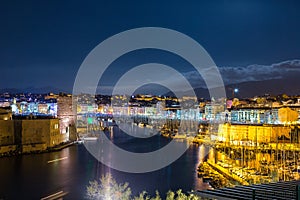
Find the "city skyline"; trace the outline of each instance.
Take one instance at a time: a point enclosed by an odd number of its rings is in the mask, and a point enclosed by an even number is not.
[[[299,68],[300,37],[299,20],[300,15],[297,11],[300,2],[294,1],[272,1],[272,3],[265,1],[242,2],[238,1],[192,2],[188,4],[183,4],[179,2],[167,3],[146,3],[134,2],[130,4],[123,2],[95,2],[91,4],[86,4],[61,2],[32,2],[15,4],[7,1],[2,7],[1,18],[1,29],[0,64],[2,72],[2,78],[0,82],[0,89],[14,88],[18,90],[41,88],[47,89],[56,88],[62,91],[71,92],[76,74],[83,60],[94,47],[107,38],[120,32],[133,28],[151,26],[169,28],[179,31],[193,38],[205,48],[214,60],[219,69],[225,84],[234,85],[238,87],[240,83],[251,85],[240,93],[247,91],[251,97],[259,84],[262,89],[267,85],[273,85],[277,83],[280,88],[274,87],[271,92],[266,89],[264,93],[285,93],[294,92],[294,88],[298,83],[297,76]],[[125,71],[139,64],[154,61],[167,64],[179,70],[193,81],[194,72],[187,67],[185,62],[171,55],[161,52],[137,51],[119,59],[113,63],[110,73],[114,75]],[[109,76],[104,82],[109,90],[114,80],[114,76]],[[196,76],[194,88],[200,88],[204,86],[200,79]]]
[[[30,0],[26,1],[3,1],[0,7],[0,118],[0,199],[112,199],[116,200],[145,199],[213,199],[217,198],[236,199],[297,199],[300,195],[300,14],[300,1],[296,0],[195,0],[184,2],[179,0],[167,1],[120,1],[114,0],[86,1]]]
[[[246,67],[224,67],[219,69],[222,76],[227,93],[227,97],[231,98],[233,89],[238,88],[239,98],[247,98],[255,96],[262,96],[266,94],[275,95],[285,94],[292,95],[299,95],[300,91],[297,86],[300,83],[296,73],[300,70],[300,60],[294,59],[296,60],[286,61],[270,65],[250,65]],[[63,92],[64,93],[72,93],[72,89],[67,89],[63,87],[57,87],[49,85],[45,86],[39,85],[28,85],[28,86],[17,88],[9,87],[4,87],[0,88],[0,92],[4,93],[8,92],[13,94],[24,93],[43,94],[52,92],[57,93]],[[196,95],[200,98],[209,98],[207,89],[204,81],[199,78],[195,71],[190,71],[182,74],[190,80],[193,84]],[[170,92],[167,88],[152,84],[140,87],[134,94],[172,95],[173,96],[174,94]],[[110,95],[113,88],[113,86],[98,86],[97,92],[96,94]],[[180,90],[180,87],[177,94],[184,95],[186,91]],[[123,94],[127,96],[132,94]],[[255,87],[255,90],[250,89]],[[170,81],[176,81],[175,79]],[[257,86],[261,86],[258,89]]]

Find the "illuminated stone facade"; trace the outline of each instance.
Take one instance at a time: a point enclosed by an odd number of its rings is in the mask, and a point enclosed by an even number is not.
[[[42,151],[60,144],[68,141],[68,136],[65,134],[61,134],[59,128],[59,119],[21,119],[17,120],[13,120],[15,125],[16,144],[20,146],[22,152]]]
[[[73,111],[72,102],[72,96],[70,95],[66,95],[68,96],[61,96],[57,97],[57,116],[60,121],[59,125],[59,129],[61,134],[66,134],[70,141],[74,141],[77,140],[76,130],[75,123],[75,115]]]
[[[225,124],[220,124],[219,127],[217,140],[223,142],[227,144],[242,145],[250,145],[258,144],[271,143],[282,142],[282,137],[286,140],[291,140],[290,134],[292,130],[292,126],[276,125],[257,125]],[[297,143],[300,141],[296,141]]]
[[[280,108],[278,111],[278,119],[281,123],[294,122],[298,120],[298,112],[293,110],[288,107],[284,107],[286,108]]]
[[[27,153],[25,152],[43,151],[47,149],[68,141],[68,136],[65,134],[61,134],[59,128],[59,119],[55,118],[36,119],[32,118],[32,119],[26,119],[0,120],[0,154],[1,154],[17,150],[19,152]]]
[[[14,124],[12,120],[0,120],[0,154],[5,153],[10,151],[14,151],[16,148],[14,134]]]
[[[12,118],[12,114],[11,107],[1,107],[0,110],[0,120],[11,120]]]

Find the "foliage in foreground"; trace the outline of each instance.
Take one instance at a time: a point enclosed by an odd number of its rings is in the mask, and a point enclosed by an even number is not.
[[[113,178],[110,174],[105,174],[107,175],[101,177],[100,181],[91,181],[87,187],[87,195],[88,199],[103,200],[163,200],[160,196],[158,191],[156,191],[156,195],[153,197],[149,196],[145,191],[141,192],[138,196],[134,197],[132,197],[131,192],[131,190],[128,183],[122,184],[118,184]],[[177,192],[170,191],[167,193],[166,200],[200,200],[200,197],[190,194],[187,195],[180,190],[176,191]]]

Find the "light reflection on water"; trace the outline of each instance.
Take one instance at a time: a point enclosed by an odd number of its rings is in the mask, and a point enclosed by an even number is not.
[[[197,190],[202,190],[208,188],[208,185],[198,178],[196,170],[199,163],[209,159],[215,161],[227,159],[229,155],[223,154],[203,145],[199,146],[192,144],[185,154],[169,166],[154,172],[139,174],[126,173],[114,170],[107,167],[100,163],[89,154],[83,145],[77,145],[66,148],[61,151],[41,154],[27,155],[4,158],[0,158],[0,198],[9,199],[19,199],[23,198],[30,199],[38,199],[42,197],[61,190],[69,192],[65,199],[84,199],[86,192],[86,187],[90,181],[98,179],[103,175],[110,172],[116,180],[120,183],[128,182],[134,195],[144,190],[153,195],[157,189],[163,196],[169,189],[176,190],[180,188],[184,191]],[[160,148],[167,144],[169,140],[160,136],[154,136],[150,138],[144,143],[139,139],[125,137],[114,129],[109,136],[115,143],[119,143],[121,147],[125,147],[129,150],[136,151],[148,151],[152,148]],[[276,154],[258,153],[254,159],[249,159],[243,162],[239,159],[233,160],[237,166],[260,168],[262,159],[268,162],[276,161]],[[59,159],[65,157],[69,158],[48,164],[49,160]],[[285,160],[278,158],[277,162],[281,163]],[[294,155],[287,155],[284,156],[291,157]],[[273,169],[278,170],[279,167]]]
[[[65,199],[81,199],[85,198],[86,192],[86,187],[90,181],[99,179],[103,175],[110,172],[116,180],[120,183],[128,182],[134,195],[145,190],[154,195],[156,189],[163,195],[169,190],[183,189],[183,191],[187,191],[200,189],[204,189],[208,186],[197,177],[196,169],[200,160],[202,161],[206,159],[206,152],[208,148],[201,146],[191,145],[184,155],[170,165],[160,170],[152,172],[140,174],[125,173],[111,169],[100,163],[90,155],[83,145],[75,145],[56,152],[0,158],[0,198],[9,199],[37,199],[59,191],[69,192]],[[137,139],[120,136],[118,132],[114,131],[110,135],[114,142],[119,142],[121,147],[126,146],[127,149],[135,151],[144,151],[153,148],[159,148],[167,144],[169,140],[157,135],[150,138],[144,143]],[[49,160],[59,159],[64,157],[68,158],[52,163],[48,163]]]
[[[196,162],[194,167],[195,171],[194,177],[195,177],[194,181],[195,185],[195,187],[194,185],[195,190],[204,190],[209,188],[209,186],[206,182],[205,184],[201,178],[198,178],[196,169],[197,169],[200,163],[206,161],[209,154],[210,150],[209,148],[203,145],[200,145],[197,151],[197,158],[198,162]]]

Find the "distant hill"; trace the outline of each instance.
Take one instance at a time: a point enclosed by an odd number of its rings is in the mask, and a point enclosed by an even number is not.
[[[253,81],[243,82],[238,84],[234,84],[225,86],[226,92],[228,98],[232,98],[232,91],[234,88],[238,88],[239,92],[233,95],[238,98],[244,98],[257,96],[261,96],[265,94],[276,95],[281,94],[296,95],[300,95],[300,78],[296,73],[295,76],[289,77],[289,79],[276,79],[260,81]],[[194,90],[196,95],[200,98],[204,98],[208,99],[209,98],[209,94],[208,89],[204,88],[197,88]],[[181,91],[177,93],[181,95],[181,96],[185,96],[185,95],[190,93],[190,91]],[[170,92],[164,94],[168,96],[172,95],[173,94]]]
[[[228,97],[232,97],[232,90],[228,88],[238,88],[239,90],[237,97],[249,97],[258,96],[266,94],[275,95],[281,94],[296,95],[300,95],[300,78],[298,78],[296,73],[294,77],[289,77],[288,81],[287,79],[274,79],[270,80],[260,81],[245,82],[233,85],[227,86],[227,95]]]
[[[234,97],[243,98],[249,97],[260,96],[265,94],[276,95],[284,93],[290,95],[300,95],[300,79],[296,73],[295,76],[289,77],[289,79],[276,79],[260,81],[252,81],[244,82],[237,84],[228,85],[224,88],[226,88],[226,93],[228,98],[232,98],[232,92],[233,88],[238,88],[239,92]],[[50,92],[57,93],[61,92],[68,93],[70,92],[57,88],[52,87],[48,86],[46,87],[30,87],[22,89],[10,88],[0,89],[0,93],[4,93],[7,92],[12,94],[15,93],[48,93]],[[195,88],[195,93],[197,97],[209,99],[209,93],[206,88]],[[190,93],[190,91],[180,91],[177,93],[181,96],[184,96]],[[173,92],[167,92],[163,95],[170,96],[174,96]]]
[[[0,93],[6,93],[6,92],[11,94],[20,93],[22,92],[18,89],[14,88],[2,88],[4,89],[0,89]]]
[[[68,91],[65,91],[61,89],[52,87],[51,86],[48,86],[44,87],[29,87],[21,89],[12,88],[8,88],[0,89],[0,93],[4,93],[7,92],[12,94],[19,93],[35,93],[40,94],[52,92],[55,93],[63,92],[68,93]]]
[[[295,95],[300,95],[300,74],[296,72],[292,72],[287,76],[283,76],[280,78],[276,78],[265,80],[247,81],[247,77],[246,80],[239,83],[234,84],[226,85],[226,92],[228,98],[232,98],[232,90],[237,87],[240,91],[234,96],[240,98],[244,98],[264,95],[265,94],[276,95],[280,94]],[[45,87],[29,87],[21,89],[14,88],[10,88],[0,89],[0,93],[6,93],[4,92],[13,93],[47,93],[51,92],[56,93],[62,92],[66,93],[70,93],[70,91],[66,91],[59,88],[48,86]],[[209,91],[205,88],[195,88],[194,90],[197,96],[201,98],[209,99]],[[147,93],[148,89],[151,93],[151,90],[156,86],[151,85],[144,87],[140,89],[135,92],[143,93],[143,91]],[[165,95],[170,96],[174,96],[173,92],[168,92],[167,88],[161,88],[159,93]],[[181,96],[185,96],[191,92],[189,91],[179,91],[176,93]]]

